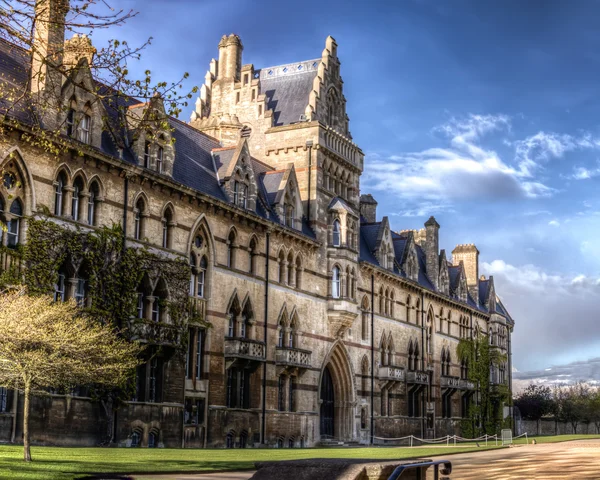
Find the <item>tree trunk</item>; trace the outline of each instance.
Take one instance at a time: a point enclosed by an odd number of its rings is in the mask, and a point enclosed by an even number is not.
[[[31,462],[30,442],[29,431],[29,424],[30,402],[30,382],[28,379],[25,383],[24,394],[24,400],[23,423],[23,434],[24,456],[24,462]]]

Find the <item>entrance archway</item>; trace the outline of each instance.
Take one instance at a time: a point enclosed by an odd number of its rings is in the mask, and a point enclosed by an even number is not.
[[[337,342],[332,348],[325,361],[321,376],[319,397],[320,401],[320,434],[323,439],[334,438],[338,440],[346,441],[354,439],[354,397],[355,391],[353,381],[354,376],[351,370],[351,366],[348,355],[342,343]]]

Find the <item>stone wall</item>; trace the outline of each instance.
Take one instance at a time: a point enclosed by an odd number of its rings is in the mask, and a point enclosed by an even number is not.
[[[585,423],[581,422],[577,424],[577,428],[576,432],[571,423],[554,421],[554,419],[543,419],[538,421],[532,420],[518,420],[516,423],[515,435],[519,435],[526,433],[531,436],[536,435],[559,435],[582,434],[600,434],[594,423]]]

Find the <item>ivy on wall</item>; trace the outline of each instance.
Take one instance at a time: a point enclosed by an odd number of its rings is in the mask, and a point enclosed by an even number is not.
[[[480,334],[476,337],[471,339],[461,339],[457,347],[457,353],[460,361],[466,360],[468,364],[468,379],[476,385],[475,401],[471,402],[467,417],[461,423],[462,436],[473,438],[486,434],[492,435],[499,433],[502,428],[510,428],[511,418],[503,419],[503,405],[508,405],[510,401],[510,390],[506,384],[492,385],[490,381],[490,369],[506,361],[506,355],[500,352],[497,348],[491,347],[486,336]]]
[[[209,326],[199,312],[190,305],[188,296],[190,276],[190,266],[181,258],[170,258],[150,252],[147,248],[124,247],[124,237],[121,225],[103,227],[91,232],[60,225],[48,219],[29,219],[28,221],[27,243],[15,249],[4,249],[3,255],[10,253],[12,260],[9,268],[5,268],[0,277],[0,285],[13,284],[23,282],[32,294],[53,294],[58,278],[59,269],[64,265],[69,273],[73,270],[81,270],[87,279],[90,300],[86,308],[87,312],[102,321],[131,334],[134,323],[147,321],[137,319],[137,288],[146,273],[150,279],[163,278],[168,286],[169,298],[161,300],[161,307],[167,309],[170,321],[170,330],[178,332],[179,348],[185,349],[185,327],[191,322],[205,327]]]

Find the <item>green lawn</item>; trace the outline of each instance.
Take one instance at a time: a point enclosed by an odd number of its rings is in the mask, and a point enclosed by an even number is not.
[[[199,450],[164,449],[86,448],[32,447],[33,463],[25,464],[22,460],[23,449],[19,446],[0,446],[0,479],[21,480],[64,480],[81,478],[94,473],[174,473],[252,469],[256,461],[270,461],[315,458],[355,458],[392,460],[418,457],[425,458],[456,453],[485,450],[484,444],[480,442],[481,448],[474,445],[423,447],[328,448],[310,449],[259,449],[227,450],[223,449]],[[600,438],[600,435],[567,435],[563,436],[535,437],[539,443],[595,438]],[[495,442],[489,441],[489,448],[495,448]],[[524,439],[518,439],[514,443],[524,443]]]
[[[240,449],[236,450],[216,449],[207,450],[96,448],[32,447],[33,463],[25,464],[22,460],[22,447],[14,446],[0,446],[0,479],[55,480],[63,480],[80,478],[92,473],[156,473],[171,472],[175,473],[228,470],[241,470],[254,468],[254,462],[316,458],[356,458],[392,460],[403,458],[419,457],[423,458],[450,453],[459,453],[486,449],[471,446],[461,447],[422,447],[404,448],[386,447],[362,448],[275,449]],[[490,448],[495,448],[490,442]]]

